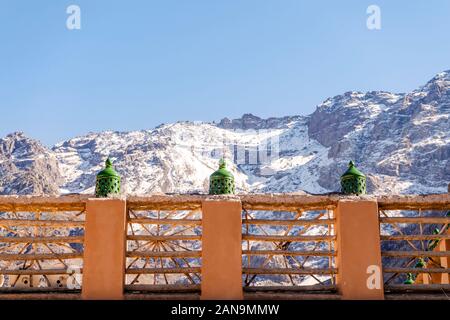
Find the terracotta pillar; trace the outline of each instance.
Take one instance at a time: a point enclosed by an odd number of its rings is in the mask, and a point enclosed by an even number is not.
[[[446,239],[445,241],[440,241],[442,242],[440,246],[440,251],[450,251],[450,239]],[[446,256],[448,257],[440,257],[441,265],[444,268],[450,268],[450,257]],[[450,275],[449,273],[445,273],[441,275],[441,284],[450,284]]]
[[[336,212],[337,258],[338,275],[337,280],[338,288],[344,299],[384,299],[384,294],[382,270],[380,242],[380,232],[377,202],[364,200],[359,201],[345,200],[341,200],[338,204]]]
[[[435,284],[449,284],[449,274],[447,273],[433,273],[432,276],[432,283]],[[450,249],[450,239],[445,239],[447,240],[442,240],[440,241],[438,246],[433,250],[435,251],[449,251]],[[440,262],[441,267],[444,268],[449,268],[450,266],[450,257],[442,257],[438,258],[433,258]],[[429,266],[432,267],[434,266]]]
[[[212,199],[208,199],[202,203],[202,268],[201,299],[204,300],[243,300],[242,270],[242,208],[240,200],[231,196],[229,199],[220,198],[216,200]]]
[[[82,294],[82,298],[89,300],[118,300],[123,299],[124,295],[125,262],[126,244],[126,201],[118,199],[89,199],[87,203],[85,231]]]

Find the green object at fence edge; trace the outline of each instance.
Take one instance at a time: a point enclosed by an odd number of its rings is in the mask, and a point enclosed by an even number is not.
[[[116,194],[120,194],[120,187],[121,179],[118,173],[113,168],[111,160],[108,158],[105,162],[105,168],[97,174],[96,181],[95,196],[99,198],[108,197],[108,195]]]
[[[358,195],[362,194],[366,194],[366,176],[356,168],[353,161],[350,161],[348,165],[348,169],[341,177],[341,192],[345,194],[354,194]]]
[[[226,169],[226,161],[222,158],[219,162],[219,169],[213,173],[210,177],[210,181],[209,194],[213,195],[228,194],[235,194],[235,182],[234,177],[232,173]]]

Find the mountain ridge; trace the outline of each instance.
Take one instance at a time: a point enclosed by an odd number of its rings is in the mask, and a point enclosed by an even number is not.
[[[111,157],[123,179],[123,193],[159,193],[206,192],[209,176],[217,167],[218,159],[224,154],[230,162],[229,166],[236,178],[236,187],[239,192],[296,192],[325,193],[339,190],[339,177],[345,170],[349,160],[354,160],[359,168],[367,174],[369,192],[378,194],[446,192],[450,176],[450,70],[438,74],[424,85],[408,93],[392,93],[385,91],[358,92],[350,91],[324,100],[311,115],[296,115],[264,119],[248,113],[237,119],[224,118],[217,123],[180,121],[161,125],[152,129],[127,132],[107,131],[92,133],[63,141],[49,148],[21,133],[10,134],[0,140],[0,194],[35,194],[92,193],[96,174],[102,167],[107,156]]]

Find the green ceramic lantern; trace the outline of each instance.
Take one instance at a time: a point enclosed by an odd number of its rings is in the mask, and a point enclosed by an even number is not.
[[[213,173],[210,177],[210,183],[209,194],[213,195],[228,194],[235,194],[235,184],[234,177],[231,172],[226,169],[226,163],[224,159],[221,159],[219,163],[219,169]]]
[[[121,179],[117,172],[115,171],[109,158],[105,161],[105,168],[97,174],[95,193],[97,198],[101,198],[108,197],[108,195],[120,193],[120,185]]]
[[[416,276],[411,273],[407,273],[407,278],[404,283],[405,284],[414,284],[416,279]],[[426,268],[427,265],[424,259],[423,258],[419,258],[417,262],[414,267],[415,268]]]
[[[357,169],[354,165],[353,161],[350,161],[348,170],[341,176],[341,189],[342,193],[347,194],[354,194],[358,195],[362,194],[366,194],[366,176]]]
[[[408,273],[407,275],[407,279],[404,282],[404,284],[414,284],[415,282],[415,281],[414,277],[412,273]]]
[[[426,263],[424,259],[423,258],[419,258],[417,264],[416,262],[415,268],[424,268],[426,267]]]

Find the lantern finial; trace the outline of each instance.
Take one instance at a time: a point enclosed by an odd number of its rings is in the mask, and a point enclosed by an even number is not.
[[[404,282],[404,284],[414,284],[415,282],[414,277],[412,273],[408,273],[407,275],[407,279]]]
[[[224,158],[221,158],[219,161],[219,169],[226,168],[226,162]]]
[[[344,194],[355,194],[357,195],[366,193],[366,176],[356,168],[353,161],[350,161],[348,165],[348,169],[341,177],[341,189]]]
[[[121,179],[118,173],[114,169],[111,161],[109,156],[105,162],[105,168],[97,174],[96,183],[95,194],[97,198],[104,197],[108,197],[108,195],[120,193],[120,183]]]
[[[210,183],[209,194],[213,195],[226,194],[235,194],[235,186],[234,177],[231,172],[226,169],[226,162],[224,158],[219,159],[219,169],[213,173],[210,177]]]

